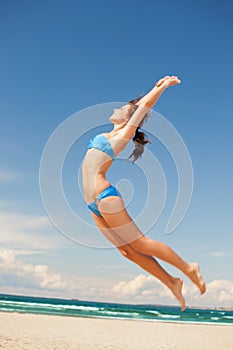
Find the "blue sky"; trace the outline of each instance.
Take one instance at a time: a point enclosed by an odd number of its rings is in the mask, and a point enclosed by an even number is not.
[[[183,83],[165,92],[153,109],[168,119],[181,135],[191,156],[194,173],[194,186],[192,199],[185,218],[172,235],[165,235],[164,227],[174,204],[177,187],[177,180],[174,166],[165,151],[156,140],[148,147],[160,160],[168,182],[168,198],[163,215],[151,235],[155,239],[163,240],[189,261],[198,261],[209,287],[208,294],[200,298],[186,279],[186,298],[190,305],[233,305],[232,287],[233,283],[232,267],[232,211],[233,207],[232,120],[232,63],[233,55],[231,14],[233,5],[231,1],[143,1],[108,1],[61,1],[15,1],[0,3],[1,82],[0,87],[1,104],[0,153],[0,182],[1,192],[0,207],[1,229],[0,237],[1,245],[0,265],[3,272],[1,279],[2,292],[18,294],[77,297],[86,300],[177,304],[175,300],[153,279],[136,265],[122,257],[116,249],[101,250],[84,247],[69,241],[56,230],[48,219],[41,200],[39,185],[39,166],[43,150],[52,132],[68,117],[85,108],[114,101],[127,101],[140,94],[145,94],[159,78],[165,75],[178,75]],[[85,142],[74,146],[65,166],[64,186],[70,202],[89,223],[93,225],[89,213],[77,192],[75,180],[85,149]],[[140,209],[142,191],[135,194],[135,204],[130,214],[134,217]],[[116,172],[110,170],[109,177],[114,184],[122,178],[116,164]],[[123,176],[133,183],[135,175],[130,167]],[[178,271],[163,263],[170,272],[179,275]],[[96,230],[96,235],[102,234]]]

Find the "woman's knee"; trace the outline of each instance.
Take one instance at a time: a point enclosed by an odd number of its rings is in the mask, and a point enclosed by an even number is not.
[[[152,240],[146,236],[143,236],[133,242],[131,242],[131,244],[133,247],[133,248],[139,252],[146,254],[151,255],[151,242]]]
[[[128,245],[124,245],[126,246],[117,247],[121,254],[126,258],[130,260],[134,260],[137,254],[137,252],[132,248]]]

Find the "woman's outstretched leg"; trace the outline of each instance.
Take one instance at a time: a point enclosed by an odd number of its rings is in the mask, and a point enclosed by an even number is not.
[[[116,246],[123,256],[132,261],[148,272],[152,275],[157,278],[170,289],[173,294],[178,300],[180,302],[182,312],[185,308],[185,301],[182,294],[182,287],[183,283],[181,279],[175,278],[167,273],[152,256],[146,255],[137,251],[129,244],[122,238],[118,236],[114,230],[108,225],[102,217],[99,217],[94,214],[92,214],[93,219],[98,227],[104,235],[112,244]]]
[[[177,253],[165,244],[161,242],[153,240],[144,235],[131,218],[124,206],[123,200],[119,197],[108,197],[101,200],[98,207],[106,223],[117,235],[123,239],[135,249],[139,252],[150,256],[154,256],[162,260],[171,264],[176,267],[189,277],[194,284],[200,289],[201,295],[206,291],[205,283],[200,273],[198,263],[188,263],[181,258]]]
[[[161,242],[153,240],[145,236],[143,236],[130,244],[137,250],[142,253],[155,256],[160,259],[166,262],[171,264],[181,270],[185,275],[189,277],[192,281],[200,289],[201,295],[206,291],[205,283],[200,273],[199,267],[197,263],[188,263],[181,258],[175,251],[165,244]]]
[[[128,245],[124,246],[117,248],[122,254],[124,256],[135,263],[158,279],[170,289],[173,294],[181,304],[181,311],[184,311],[186,307],[184,298],[182,294],[182,289],[183,281],[180,279],[172,276],[166,272],[156,260],[152,256],[146,255],[134,250],[133,248]]]

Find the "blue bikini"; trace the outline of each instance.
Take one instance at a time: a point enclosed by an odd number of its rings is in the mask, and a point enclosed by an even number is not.
[[[113,159],[111,160],[115,160],[115,156],[113,150],[109,141],[103,134],[98,134],[90,140],[87,147],[89,148],[87,149],[94,148],[98,149],[107,154]]]
[[[114,152],[108,139],[102,134],[98,134],[89,141],[88,145],[88,149],[95,148],[107,154],[111,157],[114,162],[115,158]],[[97,202],[104,198],[111,196],[118,196],[122,198],[122,197],[119,191],[113,186],[109,186],[109,187],[102,191],[96,198]],[[96,201],[94,201],[88,204],[88,208],[98,216],[102,216],[99,210],[98,209],[98,205]]]

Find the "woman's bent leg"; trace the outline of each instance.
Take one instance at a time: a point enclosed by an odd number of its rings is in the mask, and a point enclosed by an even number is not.
[[[124,256],[135,263],[155,277],[157,278],[170,289],[174,296],[177,298],[181,305],[181,310],[184,311],[186,307],[185,305],[185,301],[182,294],[182,288],[183,282],[180,278],[175,278],[166,272],[156,260],[152,256],[146,255],[136,251],[128,245],[127,246],[118,248],[121,252],[123,256]]]
[[[205,283],[200,273],[199,267],[197,263],[188,263],[181,258],[175,251],[165,244],[161,242],[157,241],[144,237],[134,242],[133,247],[143,253],[153,255],[162,260],[166,262],[171,264],[179,269],[192,280],[193,283],[197,285],[200,291],[202,295],[206,290]],[[141,239],[144,242],[140,242]]]
[[[154,256],[171,264],[179,269],[191,279],[194,284],[196,284],[202,294],[205,292],[205,284],[199,270],[198,264],[194,263],[188,263],[181,258],[177,253],[165,244],[161,242],[153,240],[144,235],[130,217],[124,206],[124,202],[118,197],[110,197],[102,199],[99,205],[99,209],[105,221],[116,233],[120,237],[125,239],[127,243],[131,245],[137,251],[147,255]]]
[[[92,213],[92,216],[97,226],[108,240],[116,246],[123,256],[135,263],[155,277],[159,279],[161,282],[167,286],[178,300],[180,302],[182,311],[185,309],[185,303],[184,299],[182,295],[182,286],[183,282],[179,278],[175,278],[167,273],[152,256],[146,255],[137,251],[130,245],[125,242],[124,239],[120,238],[114,230],[107,224],[103,218],[96,215]]]

